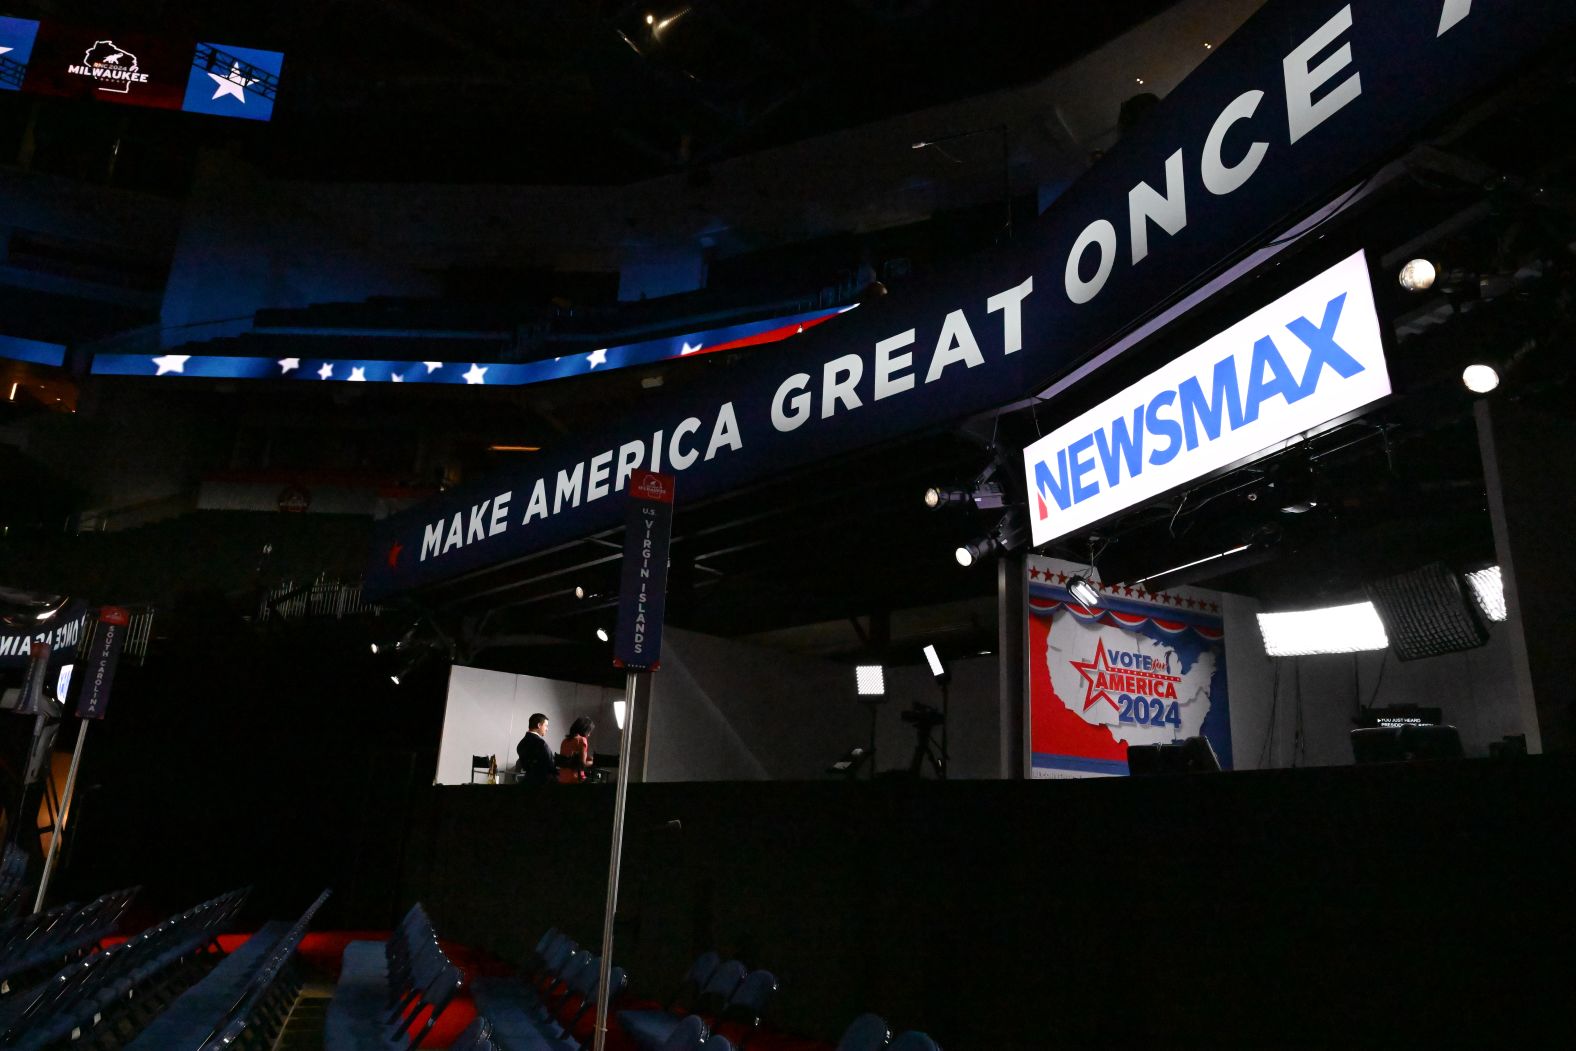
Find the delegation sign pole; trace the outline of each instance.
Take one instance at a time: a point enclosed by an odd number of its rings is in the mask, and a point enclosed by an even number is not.
[[[595,1024],[594,1051],[605,1051],[614,943],[614,923],[617,906],[627,792],[633,756],[633,730],[637,715],[635,708],[644,681],[659,664],[674,494],[674,477],[645,471],[634,471],[628,481],[628,505],[617,625],[614,641],[614,665],[626,670],[625,704],[615,796]]]
[[[76,713],[81,721],[55,826],[45,861],[33,910],[35,914],[42,911],[55,864],[60,853],[69,818],[90,720],[103,720],[107,711],[107,701],[130,619],[127,611],[117,607],[104,607],[100,612],[96,631],[81,672],[82,677]]]

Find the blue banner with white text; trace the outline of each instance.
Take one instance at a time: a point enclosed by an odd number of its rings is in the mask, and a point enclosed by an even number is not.
[[[577,435],[530,464],[453,490],[377,524],[366,570],[366,594],[377,598],[474,574],[618,523],[626,481],[636,469],[682,475],[688,499],[702,499],[780,472],[935,427],[1030,398],[1225,266],[1262,247],[1313,208],[1329,202],[1544,50],[1558,47],[1576,27],[1576,5],[1566,0],[1354,0],[1350,3],[1270,0],[1009,246],[925,275],[831,325],[715,370],[674,398],[652,398],[643,411],[619,416],[600,432]],[[500,521],[499,529],[467,530],[462,524],[484,514]]]
[[[639,470],[632,475],[628,490],[626,526],[614,647],[614,666],[637,671],[654,669],[659,665],[665,604],[674,495],[673,477]]]

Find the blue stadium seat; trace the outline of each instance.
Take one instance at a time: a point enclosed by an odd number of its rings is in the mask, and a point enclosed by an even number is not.
[[[463,976],[442,951],[429,919],[419,904],[399,923],[387,942],[357,941],[348,944],[342,959],[341,976],[325,1020],[324,1043],[326,1051],[412,1051],[431,1030],[464,983]]]
[[[621,1011],[617,1017],[620,1026],[629,1037],[647,1051],[656,1051],[674,1031],[680,1020],[678,1016],[663,1010]],[[720,964],[702,987],[695,1005],[695,1014],[719,1014],[725,1007],[746,976],[746,967],[738,961],[733,960]]]
[[[874,1013],[866,1013],[855,1018],[844,1031],[836,1047],[836,1051],[881,1051],[886,1048],[890,1039],[890,1030],[884,1019]]]
[[[504,1051],[579,1051],[579,1045],[572,1035],[577,1025],[596,1004],[600,974],[600,960],[593,957],[589,966],[583,969],[573,990],[553,1008],[545,1012],[529,987],[515,978],[479,977],[472,988],[479,1012],[486,1015],[493,1025],[495,1042]],[[615,966],[610,971],[610,997],[616,1001],[628,982],[624,970]]]
[[[719,954],[714,951],[707,951],[697,958],[683,977],[679,988],[666,1004],[664,1009],[671,1011],[685,1007],[693,1007],[703,988],[722,962]]]
[[[124,1015],[134,1001],[140,1005],[154,999],[151,994],[167,972],[177,964],[206,951],[236,913],[247,895],[245,889],[228,893],[160,923],[105,951],[92,949],[67,963],[50,979],[33,988],[13,994],[4,1013],[0,1045],[22,1051],[37,1051],[80,1038],[83,1046],[100,1042],[94,1030],[102,1023]],[[80,922],[66,924],[74,938],[117,916],[130,896],[121,893],[103,898]]]
[[[708,1038],[708,1031],[702,1019],[697,1015],[690,1015],[677,1022],[667,1037],[658,1047],[659,1051],[702,1051]]]
[[[932,1038],[923,1032],[910,1030],[897,1037],[888,1047],[887,1051],[940,1051],[939,1047]]]
[[[246,1035],[254,1045],[266,1045],[274,1040],[300,988],[297,982],[282,978],[312,920],[331,893],[325,889],[292,925],[282,921],[264,926],[196,984],[185,991],[126,1047],[126,1051],[159,1051],[170,1048],[197,1048],[201,1051],[223,1051]]]
[[[473,1021],[449,1047],[449,1051],[498,1051],[498,1045],[492,1040],[493,1030],[492,1025],[485,1016],[478,1014]]]

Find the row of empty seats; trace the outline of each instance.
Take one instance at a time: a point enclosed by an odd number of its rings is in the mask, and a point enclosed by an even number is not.
[[[296,1000],[301,984],[289,966],[314,916],[331,894],[325,889],[294,924],[281,920],[264,925],[201,979],[184,991],[127,1046],[125,1051],[218,1051],[235,1046],[245,1036],[254,1047],[271,1047]]]
[[[23,915],[0,924],[0,995],[8,994],[15,988],[24,988],[35,978],[51,973],[94,948],[104,938],[118,932],[120,920],[139,888],[128,888],[103,895],[86,905],[70,903],[42,912]]]
[[[479,977],[472,986],[479,1017],[454,1045],[455,1051],[577,1051],[592,1046],[600,960],[557,929],[551,929],[538,940],[527,961],[525,978]],[[690,965],[673,994],[662,1005],[615,1011],[628,982],[622,968],[611,968],[609,1016],[616,1019],[608,1047],[657,1051],[742,1051],[762,1028],[763,1017],[780,984],[772,973],[707,951]],[[934,1040],[923,1032],[911,1030],[894,1037],[884,1018],[867,1013],[851,1021],[836,1044],[836,1051],[941,1051]]]
[[[355,940],[343,952],[340,978],[328,1010],[324,1034],[324,1051],[412,1051],[428,1034],[464,984],[463,975],[442,950],[428,915],[419,903],[408,912],[386,941]]]
[[[674,995],[659,1009],[623,1011],[617,1016],[621,1030],[645,1051],[729,1051],[743,1047],[760,1026],[768,997],[777,990],[777,982],[767,971],[748,971],[740,961],[725,961],[714,951],[700,955],[687,971]],[[941,1051],[927,1034],[917,1031],[904,1032],[894,1040],[887,1022],[876,1014],[864,1014],[850,1022],[836,1045],[836,1051]]]
[[[493,1044],[503,1051],[577,1051],[591,1042],[600,985],[601,957],[580,948],[572,939],[552,929],[539,940],[533,952],[533,968],[529,978],[479,977],[471,987],[479,1012],[489,1020]],[[623,967],[610,968],[609,1003],[615,1003],[628,984]]]
[[[24,904],[28,888],[26,883],[27,861],[27,854],[14,844],[7,844],[0,858],[0,919],[9,918]]]
[[[699,1020],[702,1043],[711,1040],[708,1051],[723,1051],[727,1043],[742,1048],[760,1025],[767,1006],[779,985],[771,971],[750,970],[739,960],[723,960],[713,951],[698,957],[686,973],[678,992],[661,1009],[622,1011],[617,1016],[620,1029],[645,1051],[664,1051],[673,1035],[680,1034],[679,1047],[689,1047],[687,1034],[694,1033],[694,1026],[680,1026],[688,1016]]]
[[[244,888],[221,895],[147,929],[121,943],[105,949],[95,947],[109,932],[95,936],[93,946],[35,986],[0,1001],[0,1046],[37,1051],[103,1032],[137,1031],[179,995],[171,992],[171,974],[206,953],[237,913],[248,893]]]

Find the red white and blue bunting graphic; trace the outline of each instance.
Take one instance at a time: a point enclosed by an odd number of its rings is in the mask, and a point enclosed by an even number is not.
[[[738,325],[526,362],[348,359],[245,357],[169,353],[155,354],[97,354],[89,371],[95,375],[171,378],[233,379],[508,386],[519,386],[779,342],[800,334],[855,308],[844,306]]]
[[[1130,586],[1096,584],[1102,595],[1101,606],[1092,609],[1079,604],[1066,589],[1067,574],[1031,566],[1028,599],[1029,611],[1036,616],[1049,618],[1062,608],[1083,623],[1103,624],[1135,630],[1151,625],[1163,632],[1175,635],[1191,630],[1206,640],[1221,640],[1224,635],[1221,610],[1218,602],[1165,592],[1152,592]]]

